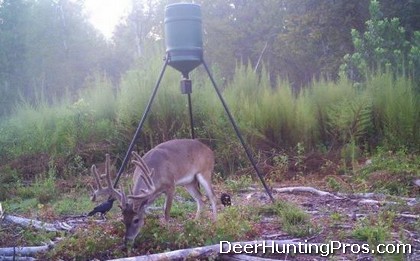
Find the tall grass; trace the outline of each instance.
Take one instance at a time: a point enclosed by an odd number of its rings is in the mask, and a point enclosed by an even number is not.
[[[250,66],[238,65],[231,82],[225,83],[216,73],[214,77],[222,90],[228,105],[241,130],[255,149],[285,149],[303,146],[309,150],[317,149],[319,145],[331,149],[351,145],[388,146],[391,150],[403,146],[416,150],[420,145],[420,100],[411,80],[403,77],[393,77],[389,72],[371,76],[365,86],[354,86],[345,78],[337,82],[327,81],[314,81],[311,87],[295,95],[288,83],[279,79],[277,86],[271,86],[269,76],[264,68],[261,73],[255,73]],[[124,75],[118,87],[114,87],[105,76],[98,74],[86,81],[86,88],[76,100],[69,97],[58,103],[39,102],[36,106],[25,103],[20,104],[13,115],[0,125],[0,157],[11,158],[26,154],[44,152],[53,155],[69,155],[77,152],[80,147],[105,140],[110,141],[113,152],[120,153],[124,152],[142,115],[163,64],[159,50],[154,50]],[[228,169],[241,163],[239,145],[221,104],[206,74],[201,68],[192,72],[193,88],[192,98],[196,137],[208,139]],[[165,140],[191,136],[186,96],[181,95],[179,88],[180,74],[168,67],[138,143],[141,149],[147,149]]]
[[[100,76],[96,76],[92,81],[88,82],[86,89],[75,102],[70,102],[70,96],[58,102],[50,104],[45,101],[48,99],[40,99],[35,105],[24,101],[17,106],[13,115],[2,123],[0,127],[0,143],[1,145],[0,156],[8,158],[16,157],[21,155],[39,153],[47,153],[53,155],[59,154],[66,155],[71,154],[76,147],[83,143],[94,142],[111,136],[114,128],[112,123],[115,119],[115,98],[113,94],[112,85]]]
[[[394,78],[391,73],[383,73],[372,78],[368,84],[368,91],[371,95],[373,100],[373,118],[375,126],[375,131],[379,139],[378,143],[382,143],[395,151],[403,146],[419,150],[420,145],[420,94],[414,90],[414,84],[410,79],[403,77],[398,77]]]

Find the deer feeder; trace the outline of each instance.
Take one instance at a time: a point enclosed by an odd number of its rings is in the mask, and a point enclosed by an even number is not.
[[[202,63],[203,55],[202,26],[201,10],[200,5],[188,3],[177,3],[166,6],[164,20],[166,52],[169,65],[175,69],[181,72],[184,77],[187,78],[189,73]]]

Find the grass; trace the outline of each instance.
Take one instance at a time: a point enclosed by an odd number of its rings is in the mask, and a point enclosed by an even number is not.
[[[420,162],[420,158],[417,154],[409,153],[404,147],[394,152],[394,151],[385,150],[383,147],[379,147],[374,155],[371,159],[371,164],[368,164],[358,171],[357,177],[362,180],[369,182],[371,185],[371,189],[384,193],[395,195],[415,195],[418,193],[413,181],[416,179],[420,178],[420,172],[418,168]]]
[[[271,214],[277,217],[280,229],[286,232],[290,235],[302,238],[310,235],[315,233],[317,229],[310,221],[310,216],[298,207],[290,203],[282,201],[279,201],[269,206],[263,207],[260,211],[261,214]]]
[[[384,244],[387,240],[391,238],[391,232],[395,217],[395,213],[391,211],[383,211],[376,215],[369,215],[366,219],[358,221],[356,225],[351,234],[355,239],[367,242],[371,248],[375,247],[379,244]]]
[[[250,187],[253,183],[253,182],[250,176],[246,175],[245,175],[234,178],[227,179],[225,184],[227,189],[230,191],[238,192],[244,189],[246,189]]]
[[[124,228],[122,222],[109,220],[106,224],[102,223],[91,222],[62,239],[53,250],[48,253],[46,258],[50,259],[81,260],[96,258],[106,259],[127,256],[127,254],[132,256],[136,255],[156,253],[183,248],[199,246],[211,244],[216,244],[221,240],[229,240],[233,241],[251,237],[255,233],[254,228],[254,224],[259,218],[255,209],[250,207],[239,206],[226,208],[219,213],[217,222],[213,223],[206,218],[196,220],[191,217],[174,215],[169,223],[165,223],[157,217],[148,215],[145,224],[131,249],[127,250],[123,248],[122,241]],[[189,212],[188,208],[183,212]]]
[[[403,145],[411,151],[420,146],[419,94],[414,91],[412,81],[403,77],[394,77],[389,73],[372,75],[365,86],[354,86],[345,78],[337,82],[325,81],[314,81],[311,87],[296,94],[288,84],[280,79],[274,89],[270,84],[270,78],[265,69],[257,75],[250,66],[238,66],[232,81],[219,85],[235,119],[248,142],[257,150],[269,148],[291,150],[300,144],[308,151],[317,150],[322,147],[326,150],[343,150],[343,158],[355,158],[355,151],[369,151],[379,145],[395,150]],[[95,153],[105,153],[122,154],[130,141],[155,84],[161,65],[158,52],[151,52],[147,66],[138,65],[123,76],[118,87],[114,87],[104,75],[96,74],[86,81],[86,88],[77,99],[65,98],[49,105],[42,96],[37,104],[21,103],[12,115],[0,125],[0,157],[10,159],[29,154],[46,153],[53,157],[75,157],[92,144],[107,142],[109,146],[97,148]],[[195,126],[198,137],[208,140],[222,162],[218,170],[224,176],[230,175],[234,170],[247,164],[243,153],[237,153],[238,141],[209,80],[200,70],[190,75],[194,82],[193,91],[193,103]],[[151,111],[146,121],[138,141],[139,149],[147,150],[165,140],[189,136],[189,123],[186,97],[179,93],[179,75],[173,70],[167,69]],[[88,167],[93,161],[86,155],[80,155]],[[353,148],[349,153],[347,147]]]

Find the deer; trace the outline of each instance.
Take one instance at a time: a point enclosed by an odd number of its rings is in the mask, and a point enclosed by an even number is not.
[[[93,188],[92,201],[95,201],[97,197],[104,195],[117,200],[122,211],[123,221],[125,225],[125,232],[124,241],[126,245],[133,242],[139,233],[144,224],[145,215],[147,206],[153,203],[161,194],[165,194],[164,214],[165,222],[169,221],[170,210],[172,205],[176,186],[183,186],[195,200],[197,205],[197,210],[195,218],[199,219],[203,210],[204,204],[200,190],[201,185],[211,203],[213,222],[217,217],[216,198],[212,186],[211,180],[214,167],[214,153],[210,148],[198,140],[192,139],[176,139],[164,142],[151,149],[142,158],[137,152],[133,151],[131,161],[135,166],[133,177],[133,185],[130,189],[129,195],[126,195],[123,190],[118,189],[114,187],[111,181],[110,170],[110,156],[106,153],[105,166],[105,174],[100,176],[95,165],[91,166],[91,172],[96,181],[98,189]],[[107,187],[101,186],[101,177],[106,179]]]

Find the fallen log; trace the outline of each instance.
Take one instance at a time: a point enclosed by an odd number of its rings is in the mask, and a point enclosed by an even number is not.
[[[344,198],[352,199],[364,199],[360,202],[363,204],[397,204],[397,202],[391,201],[386,201],[385,199],[387,196],[383,194],[371,193],[372,192],[366,193],[357,193],[351,194],[343,193],[337,192],[339,193],[333,193],[321,190],[311,187],[301,186],[293,187],[273,188],[273,191],[280,193],[310,193],[319,196],[327,196],[332,197],[336,199],[346,199]],[[388,197],[399,200],[404,201],[410,206],[414,205],[419,203],[419,200],[415,198],[402,197],[394,196],[388,196]],[[381,201],[374,200],[375,198]]]
[[[51,242],[49,244],[42,246],[19,247],[12,247],[0,248],[0,260],[4,260],[4,258],[27,258],[33,256],[38,253],[47,251],[51,249],[54,245],[54,244],[55,243]]]
[[[329,196],[338,199],[342,199],[342,198],[337,196],[332,193],[316,189],[312,187],[305,187],[302,186],[298,187],[291,187],[277,188],[273,188],[274,191],[278,193],[290,193],[301,192],[305,192],[313,194],[320,196]]]
[[[316,247],[320,244],[302,242],[297,239],[292,239],[290,240],[262,240],[243,242],[233,242],[221,241],[221,243],[214,245],[193,248],[176,250],[168,252],[148,255],[115,259],[110,260],[113,261],[146,261],[169,260],[188,260],[193,259],[214,258],[219,256],[223,258],[223,256],[234,256],[241,253],[238,252],[245,249],[254,251],[257,250],[263,254],[263,250],[274,250],[275,253],[283,251],[285,252],[289,252],[291,246],[296,247],[304,247],[311,248]],[[235,248],[235,252],[231,251]]]
[[[258,257],[254,256],[247,255],[241,254],[237,254],[239,255],[223,255],[221,256],[221,260],[228,261],[270,261],[274,260],[274,259]]]
[[[400,218],[415,219],[420,219],[420,215],[416,215],[410,214],[398,213],[400,214],[395,215]]]
[[[34,227],[35,229],[42,230],[50,232],[67,231],[71,230],[73,227],[63,222],[57,222],[53,224],[51,223],[44,222],[37,220],[20,217],[7,214],[3,216],[3,221],[12,223],[25,227]]]
[[[21,257],[11,256],[0,256],[0,260],[5,261],[33,261],[38,260],[32,257],[20,256]]]

